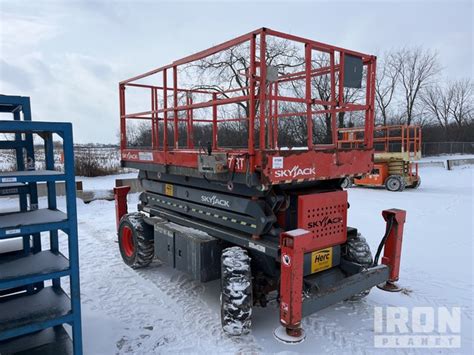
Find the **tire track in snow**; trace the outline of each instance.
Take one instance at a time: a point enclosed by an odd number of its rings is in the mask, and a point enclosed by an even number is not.
[[[342,349],[346,352],[353,354],[369,354],[366,332],[373,334],[372,326],[373,324],[373,319],[370,315],[372,308],[365,300],[356,302],[342,302],[335,305],[331,308],[303,318],[303,326],[308,336],[324,338],[326,342],[329,341],[330,345],[324,344],[321,350],[325,352],[333,352],[335,348]],[[346,323],[339,318],[339,312],[344,316],[358,319],[359,325],[358,330],[349,330]]]
[[[216,349],[225,349],[236,348],[235,352],[242,353],[255,353],[261,350],[252,335],[237,337],[227,337],[222,330],[220,320],[220,315],[210,309],[208,305],[201,299],[205,286],[191,279],[186,274],[179,274],[174,276],[169,279],[160,274],[158,270],[152,273],[152,270],[142,269],[138,273],[145,279],[155,284],[156,287],[169,296],[183,309],[184,317],[184,321],[189,324],[198,323],[200,327],[194,328],[191,327],[187,333],[191,336],[199,338],[208,338]],[[204,352],[209,349],[209,344],[205,344],[200,350]]]
[[[117,343],[117,353],[121,353],[176,352],[184,352],[227,351],[245,353],[255,353],[261,351],[253,336],[234,338],[227,337],[221,330],[219,315],[214,311],[201,299],[205,286],[188,278],[183,273],[170,278],[160,273],[160,267],[155,261],[149,269],[132,270],[122,262],[117,245],[113,227],[107,228],[100,224],[96,229],[90,221],[79,221],[80,237],[82,296],[82,302],[93,310],[100,310],[128,325],[127,333]]]
[[[417,306],[424,306],[429,305],[435,307],[445,306],[447,307],[454,306],[452,307],[461,306],[461,314],[469,320],[473,320],[473,309],[471,305],[472,300],[467,297],[459,299],[455,302],[451,299],[444,297],[440,297],[426,292],[427,287],[421,287],[421,286],[411,290],[411,291],[407,296],[414,301],[420,301],[424,302],[416,305]],[[473,286],[468,279],[462,288],[458,282],[454,282],[446,279],[440,280],[431,278],[428,274],[417,271],[416,274],[413,270],[407,269],[407,274],[411,275],[407,279],[407,283],[415,285],[418,285],[422,283],[442,289],[444,288],[455,289],[463,291],[467,288],[472,290]],[[415,275],[418,277],[412,278]]]

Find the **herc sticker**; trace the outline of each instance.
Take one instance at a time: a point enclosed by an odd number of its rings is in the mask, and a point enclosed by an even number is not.
[[[319,250],[312,252],[312,256],[311,271],[313,273],[321,271],[328,269],[332,266],[333,248],[327,248],[325,249]]]
[[[283,157],[273,157],[272,160],[272,168],[275,169],[283,169],[284,162]]]

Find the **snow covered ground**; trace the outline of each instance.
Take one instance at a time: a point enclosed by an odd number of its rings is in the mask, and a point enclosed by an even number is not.
[[[300,345],[287,345],[277,342],[272,335],[273,329],[278,326],[278,308],[275,302],[266,308],[255,308],[252,333],[245,337],[229,338],[221,331],[219,309],[219,281],[200,285],[181,273],[157,262],[148,268],[136,271],[129,268],[121,261],[115,234],[114,202],[96,201],[86,204],[78,199],[78,206],[84,345],[86,354],[221,353],[362,353],[374,354],[387,353],[424,353],[473,354],[473,181],[474,168],[465,166],[450,171],[437,167],[425,167],[420,170],[423,182],[418,190],[408,189],[401,193],[393,193],[380,189],[355,188],[349,189],[349,225],[359,227],[374,252],[386,227],[380,213],[383,209],[395,207],[407,210],[400,279],[400,285],[407,289],[405,293],[387,293],[375,288],[364,301],[354,303],[341,302],[303,319],[303,325],[308,338]],[[387,305],[411,307],[462,307],[461,349],[411,349],[385,350],[374,348],[374,307]],[[113,188],[113,179],[100,178],[86,180],[84,188]],[[129,196],[129,207],[133,210],[138,199],[138,194]]]
[[[83,185],[83,190],[111,190],[115,185],[115,179],[124,179],[137,178],[137,172],[133,173],[125,173],[105,176],[95,177],[91,177],[77,176],[75,181],[82,181]]]

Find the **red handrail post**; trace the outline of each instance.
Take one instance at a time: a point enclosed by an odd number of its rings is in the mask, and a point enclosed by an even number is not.
[[[344,52],[340,50],[339,55],[339,68],[338,97],[338,106],[341,107],[344,105],[344,88],[343,84],[344,78]]]
[[[268,146],[273,149],[273,126],[274,122],[273,117],[273,89],[274,85],[270,83],[269,87],[269,91],[268,96],[269,97],[268,102],[268,111],[269,109],[268,116],[268,123],[267,136]]]
[[[313,129],[312,114],[311,81],[312,54],[312,49],[310,45],[306,43],[305,46],[305,94],[306,108],[307,130],[307,143],[308,149],[313,149]]]
[[[375,78],[376,58],[372,56],[371,59],[367,65],[367,77],[366,98],[366,102],[367,108],[365,118],[365,127],[364,144],[367,149],[372,149],[374,140],[374,116],[375,94],[373,88],[375,82]]]
[[[193,108],[188,109],[188,148],[193,150],[194,146],[194,131],[193,112]],[[192,105],[193,103],[192,92],[188,92],[187,94],[189,103],[187,104]]]
[[[261,30],[260,37],[260,97],[259,108],[260,112],[259,131],[259,144],[261,150],[265,150],[266,146],[265,128],[266,100],[266,36],[265,29]]]
[[[125,85],[120,83],[119,88],[120,112],[120,129],[121,133],[120,138],[120,146],[121,150],[126,149],[127,144],[126,143],[126,119],[125,114],[126,116],[125,99]]]
[[[212,111],[212,116],[213,114],[212,121],[212,144],[213,150],[217,150],[217,137],[218,133],[217,116],[217,94],[213,92],[212,97],[213,102]]]
[[[335,62],[334,53],[333,49],[330,53],[330,99],[331,103],[330,107],[331,113],[331,120],[335,122],[336,120],[336,110],[335,112],[336,106],[335,107],[336,97],[336,91],[335,70]],[[338,136],[337,134],[337,130],[333,129],[333,144],[337,144],[337,140]]]
[[[158,102],[157,95],[158,97],[157,90],[155,87],[151,88],[151,96],[152,122],[152,149],[158,149],[159,145],[158,144],[158,135],[159,137],[158,130],[158,115],[157,110]]]
[[[178,103],[178,86],[177,67],[175,64],[173,67],[173,93],[174,111],[173,109],[174,115],[173,114],[174,124],[174,149],[178,149],[179,147],[178,126],[178,109],[177,111]]]
[[[256,65],[255,61],[256,51],[256,35],[252,34],[250,41],[250,63],[249,74],[250,78],[249,91],[249,123],[248,127],[249,135],[248,146],[248,150],[250,158],[250,167],[252,173],[253,171],[255,159],[255,143],[254,145],[255,137],[255,111],[256,107],[255,98],[255,77]]]
[[[274,132],[273,133],[273,148],[277,148],[278,146],[279,121],[278,114],[278,80],[275,84],[274,93],[275,97],[274,102],[274,109],[273,128]]]
[[[167,83],[167,69],[163,69],[163,110],[164,122],[163,143],[163,151],[167,152],[168,148],[168,97],[167,90],[168,92]]]

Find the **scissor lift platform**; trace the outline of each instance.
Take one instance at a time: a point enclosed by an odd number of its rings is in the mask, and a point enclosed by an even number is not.
[[[119,83],[121,159],[122,166],[139,169],[139,179],[144,190],[136,213],[127,213],[127,185],[115,189],[118,238],[121,255],[125,263],[133,268],[146,267],[154,257],[204,283],[221,276],[221,318],[224,331],[232,336],[250,332],[252,306],[265,306],[277,294],[283,331],[294,343],[303,339],[301,323],[303,315],[369,290],[373,285],[397,281],[404,211],[386,210],[383,216],[389,224],[383,241],[398,241],[381,265],[372,261],[368,245],[355,229],[347,226],[348,195],[340,186],[344,177],[369,173],[373,167],[375,77],[376,57],[266,28],[262,28]],[[363,124],[360,146],[347,148],[340,146],[337,129],[343,116],[352,117],[353,111]],[[183,226],[208,234],[212,238],[204,247],[188,232],[182,233]],[[361,90],[357,102],[345,102],[347,89]],[[315,89],[314,82],[327,82],[327,96]],[[352,259],[350,249],[365,250]],[[271,53],[276,51],[285,55],[276,59]],[[235,61],[237,67],[227,68]]]
[[[416,125],[391,125],[387,126],[377,126],[374,130],[374,169],[368,174],[351,179],[348,176],[343,183],[344,188],[350,186],[352,182],[356,185],[365,186],[384,186],[391,191],[402,191],[406,187],[416,188],[420,186],[421,179],[418,173],[418,164],[415,162],[421,158],[421,127]],[[362,134],[365,128],[359,127],[343,128],[338,130],[339,140],[339,147],[344,148],[356,148],[363,145]]]

